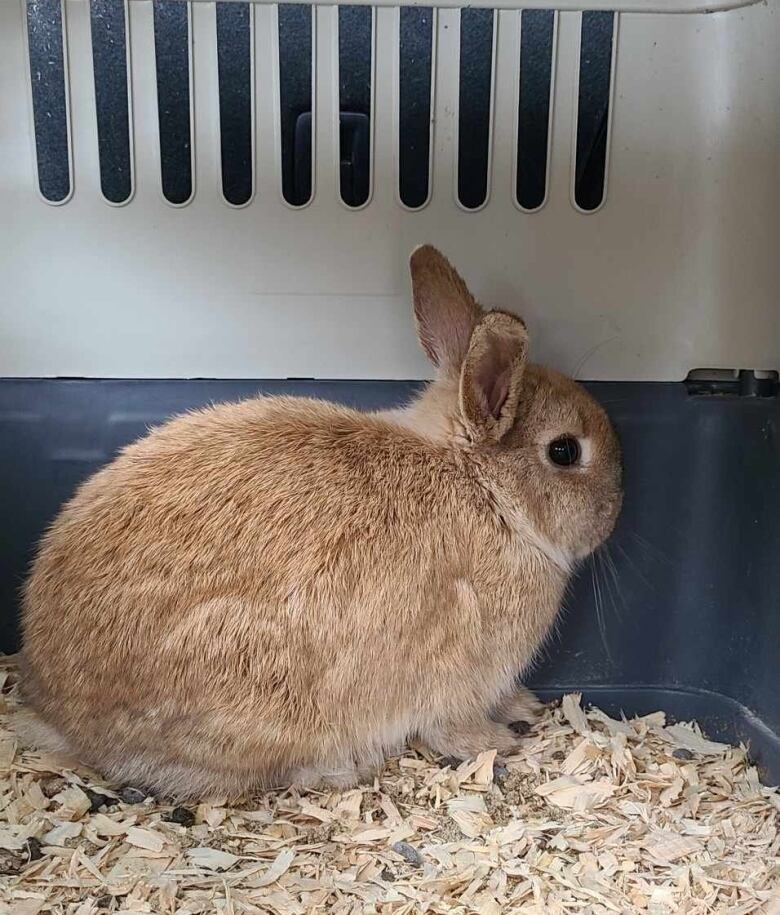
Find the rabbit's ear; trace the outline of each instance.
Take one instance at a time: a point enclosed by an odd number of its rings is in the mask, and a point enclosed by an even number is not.
[[[462,417],[473,442],[496,443],[509,431],[515,421],[528,349],[528,335],[523,321],[513,315],[498,311],[492,311],[485,315],[473,331],[461,371],[460,382],[460,406]]]
[[[482,311],[457,272],[443,255],[431,245],[423,245],[413,252],[410,259],[413,299],[418,335],[423,347],[433,364],[446,372],[458,374],[467,351],[472,331],[482,315]]]

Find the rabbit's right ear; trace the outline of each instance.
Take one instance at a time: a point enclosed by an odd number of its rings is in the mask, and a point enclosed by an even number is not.
[[[462,279],[446,258],[432,245],[422,245],[411,254],[410,263],[414,309],[419,339],[428,356],[434,365],[446,372],[459,373],[468,348],[472,332],[482,315],[482,310],[476,302]]]

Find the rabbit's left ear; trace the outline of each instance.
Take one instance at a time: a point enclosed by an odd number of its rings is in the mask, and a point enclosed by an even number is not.
[[[410,260],[414,308],[419,338],[430,360],[444,374],[457,376],[468,348],[470,338],[473,330],[483,313],[460,276],[443,254],[431,245],[422,245],[412,253]]]
[[[500,441],[513,425],[516,417],[522,381],[527,359],[528,337],[525,325],[518,317],[499,311],[493,311],[484,315],[473,331],[460,373],[460,410],[471,440],[479,443],[494,444]]]

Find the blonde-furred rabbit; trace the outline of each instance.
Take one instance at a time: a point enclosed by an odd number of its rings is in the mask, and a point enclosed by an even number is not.
[[[517,316],[481,309],[445,257],[426,245],[411,257],[414,306],[420,340],[437,370],[437,378],[407,408],[370,414],[311,399],[264,397],[210,407],[173,419],[131,446],[79,488],[44,537],[23,597],[23,685],[29,732],[43,748],[68,753],[116,780],[177,797],[244,793],[254,788],[287,783],[349,785],[371,773],[409,738],[419,739],[441,754],[463,758],[492,747],[508,755],[519,740],[510,723],[533,718],[537,702],[517,681],[554,623],[573,566],[609,536],[622,503],[618,440],[602,408],[574,381],[527,361],[527,328]]]

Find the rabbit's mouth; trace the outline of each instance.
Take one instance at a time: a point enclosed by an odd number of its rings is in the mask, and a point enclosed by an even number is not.
[[[622,507],[623,495],[619,489],[612,497],[606,498],[595,507],[593,514],[593,536],[588,544],[576,553],[576,559],[582,560],[588,557],[605,544],[614,531]]]

